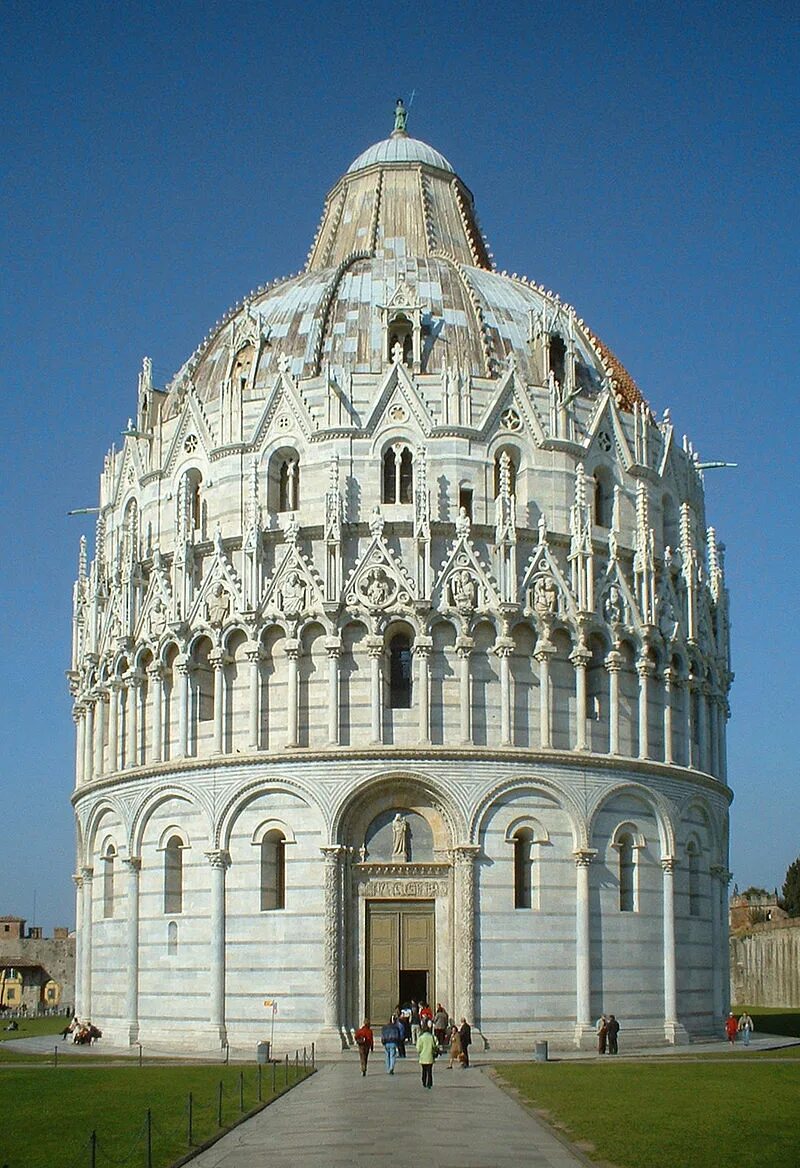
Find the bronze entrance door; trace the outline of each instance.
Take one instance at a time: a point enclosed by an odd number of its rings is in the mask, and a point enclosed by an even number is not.
[[[397,1005],[415,1000],[433,1002],[435,993],[434,901],[367,901],[367,991],[366,1012],[373,1025],[381,1026],[387,1022]]]

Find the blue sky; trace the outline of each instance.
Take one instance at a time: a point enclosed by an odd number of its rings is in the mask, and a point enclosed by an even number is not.
[[[167,380],[226,309],[257,284],[302,268],[328,190],[360,150],[389,133],[395,97],[413,98],[408,129],[443,152],[471,189],[499,268],[526,274],[567,298],[626,364],[659,416],[665,407],[704,457],[737,461],[740,469],[706,474],[708,517],[726,544],[736,678],[729,738],[729,778],[735,792],[731,863],[738,885],[778,885],[800,848],[796,673],[798,384],[792,357],[798,325],[798,9],[796,3],[443,3],[420,7],[390,3],[19,3],[7,0],[0,11],[3,98],[2,457],[2,706],[0,754],[0,911],[17,913],[44,924],[73,923],[72,726],[64,672],[68,665],[71,593],[79,535],[93,523],[65,517],[68,509],[95,504],[103,455],[135,409],[136,377],[143,355],[152,355],[157,383]]]

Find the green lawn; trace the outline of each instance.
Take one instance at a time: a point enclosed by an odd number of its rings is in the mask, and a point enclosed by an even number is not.
[[[570,1139],[591,1144],[590,1156],[626,1168],[788,1168],[800,1162],[800,1069],[791,1062],[769,1063],[756,1059],[732,1058],[729,1063],[622,1063],[503,1065],[495,1068],[498,1075],[565,1131]]]
[[[115,1064],[98,1068],[72,1067],[8,1068],[0,1073],[0,1114],[14,1118],[0,1130],[0,1164],[20,1168],[88,1168],[90,1161],[90,1138],[93,1128],[97,1134],[97,1163],[145,1164],[146,1111],[152,1109],[152,1168],[165,1168],[188,1150],[188,1094],[193,1093],[193,1143],[198,1144],[218,1130],[217,1119],[219,1082],[223,1082],[223,1126],[229,1126],[240,1117],[240,1074],[244,1075],[244,1111],[257,1107],[257,1070],[252,1064],[244,1068],[220,1065],[153,1067]],[[262,1094],[265,1101],[271,1096],[272,1066],[263,1067]],[[284,1089],[284,1065],[276,1066],[276,1091]],[[289,1068],[289,1082],[295,1082],[294,1067]]]
[[[46,1017],[18,1018],[13,1020],[17,1022],[18,1030],[8,1032],[6,1028],[12,1020],[4,1016],[0,1021],[0,1042],[51,1034],[58,1035],[69,1024],[69,1019],[65,1017],[44,1016]]]

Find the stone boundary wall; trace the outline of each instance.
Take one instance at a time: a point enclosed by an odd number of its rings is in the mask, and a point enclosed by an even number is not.
[[[790,920],[765,922],[730,937],[731,998],[733,1002],[756,1006],[800,1008],[800,918]]]

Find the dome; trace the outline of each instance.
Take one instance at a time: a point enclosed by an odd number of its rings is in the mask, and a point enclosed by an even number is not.
[[[453,168],[444,156],[433,148],[420,140],[400,135],[395,135],[376,143],[360,154],[348,168],[347,173],[352,173],[377,164],[387,165],[394,164],[421,163],[454,174]]]

